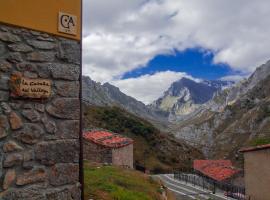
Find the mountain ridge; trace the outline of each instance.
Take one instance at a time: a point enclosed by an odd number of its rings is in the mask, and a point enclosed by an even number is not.
[[[83,76],[83,82],[82,86],[83,90],[83,100],[86,104],[90,105],[101,106],[117,106],[126,110],[131,113],[135,114],[135,115],[146,119],[151,122],[155,125],[162,129],[167,126],[168,113],[165,112],[158,109],[151,109],[144,104],[143,102],[139,101],[134,98],[127,95],[120,91],[120,89],[108,83],[101,84],[94,81],[89,77]]]
[[[225,87],[227,87],[233,83],[229,81],[224,81],[216,80],[212,81],[208,80],[204,80],[199,82],[186,78],[181,78],[181,79],[172,83],[170,87],[165,91],[163,95],[151,104],[149,106],[150,108],[155,109],[159,109],[170,113],[169,121],[173,121],[180,117],[186,116],[192,113],[202,105],[208,102],[213,97],[216,92],[221,91]]]
[[[205,155],[211,158],[217,158],[224,157],[236,159],[235,155],[238,155],[238,149],[248,144],[254,139],[261,137],[270,137],[270,116],[268,113],[270,102],[270,61],[258,67],[255,71],[249,78],[242,81],[230,88],[217,93],[212,100],[211,100],[187,119],[176,123],[170,126],[170,132],[192,145],[202,149]]]

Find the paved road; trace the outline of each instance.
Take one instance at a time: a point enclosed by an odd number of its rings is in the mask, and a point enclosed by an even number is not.
[[[204,190],[198,187],[195,187],[190,184],[185,184],[185,183],[174,179],[173,177],[174,176],[169,174],[166,174],[162,175],[155,175],[154,177],[160,178],[164,183],[168,189],[174,193],[177,199],[178,200],[192,200],[196,199],[203,200],[213,199],[214,200],[234,200],[234,199],[226,197],[221,193],[216,194],[212,194],[212,192],[210,191]]]

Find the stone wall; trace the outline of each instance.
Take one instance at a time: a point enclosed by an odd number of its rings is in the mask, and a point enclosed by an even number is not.
[[[125,166],[131,168],[133,168],[133,144],[118,148],[111,148],[102,146],[88,140],[84,139],[83,145],[84,159],[92,162],[101,163],[105,163],[112,164],[118,166]]]
[[[119,148],[117,148],[113,149],[112,154],[112,164],[115,165],[120,166],[124,166],[128,167],[132,169],[133,167],[133,144],[132,144]]]
[[[112,164],[112,149],[110,148],[105,147],[100,145],[98,145],[90,141],[88,141],[84,139],[83,145],[84,159],[92,162],[101,163],[105,163]]]
[[[80,86],[79,82],[80,72],[80,45],[78,42],[34,31],[2,25],[0,25],[0,178],[0,199],[9,200],[80,200],[79,169],[79,125],[80,109],[79,92]],[[40,78],[51,80],[52,84],[52,95],[47,99],[31,99],[15,98],[10,96],[10,88],[9,81],[12,74],[18,74],[24,77],[33,79]]]

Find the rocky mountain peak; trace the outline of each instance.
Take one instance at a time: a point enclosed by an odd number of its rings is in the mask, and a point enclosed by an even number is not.
[[[150,105],[153,108],[162,110],[170,113],[171,117],[173,115],[177,116],[182,115],[187,115],[191,113],[201,105],[209,101],[214,95],[218,91],[233,83],[227,81],[213,80],[215,81],[206,80],[198,82],[191,79],[185,78],[181,78],[181,79],[171,84],[168,90],[164,92],[164,95],[155,101]]]

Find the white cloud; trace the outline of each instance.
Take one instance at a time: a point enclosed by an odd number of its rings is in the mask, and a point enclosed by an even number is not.
[[[173,82],[185,77],[198,81],[198,80],[193,78],[185,73],[169,71],[166,71],[162,72],[158,72],[154,74],[150,75],[145,75],[135,78],[130,78],[122,80],[117,80],[110,82],[114,85],[120,88],[122,92],[139,100],[145,103],[146,104],[148,104],[152,102],[161,96],[162,96],[163,92],[169,88],[169,87]]]
[[[199,47],[212,51],[215,54],[213,62],[218,63],[228,63],[233,69],[245,74],[253,71],[255,67],[263,63],[269,59],[270,39],[269,40],[270,28],[270,0],[261,0],[257,1],[251,0],[227,0],[223,1],[211,0],[117,0],[84,0],[84,7],[83,73],[90,76],[93,79],[102,82],[119,80],[127,72],[141,67],[145,65],[154,57],[159,54],[173,54],[175,49],[181,51],[188,48]]]
[[[227,81],[232,81],[237,82],[243,80],[243,79],[248,77],[248,75],[228,75],[230,76],[225,76],[220,79],[220,80]]]
[[[166,39],[161,39],[155,42],[155,39],[144,37],[137,37],[133,35],[93,33],[84,38],[84,74],[91,76],[95,80],[102,82],[106,82],[114,79],[118,79],[125,73],[132,70],[144,65],[153,57],[158,54],[162,54],[171,53],[172,50],[170,48],[166,43]]]

